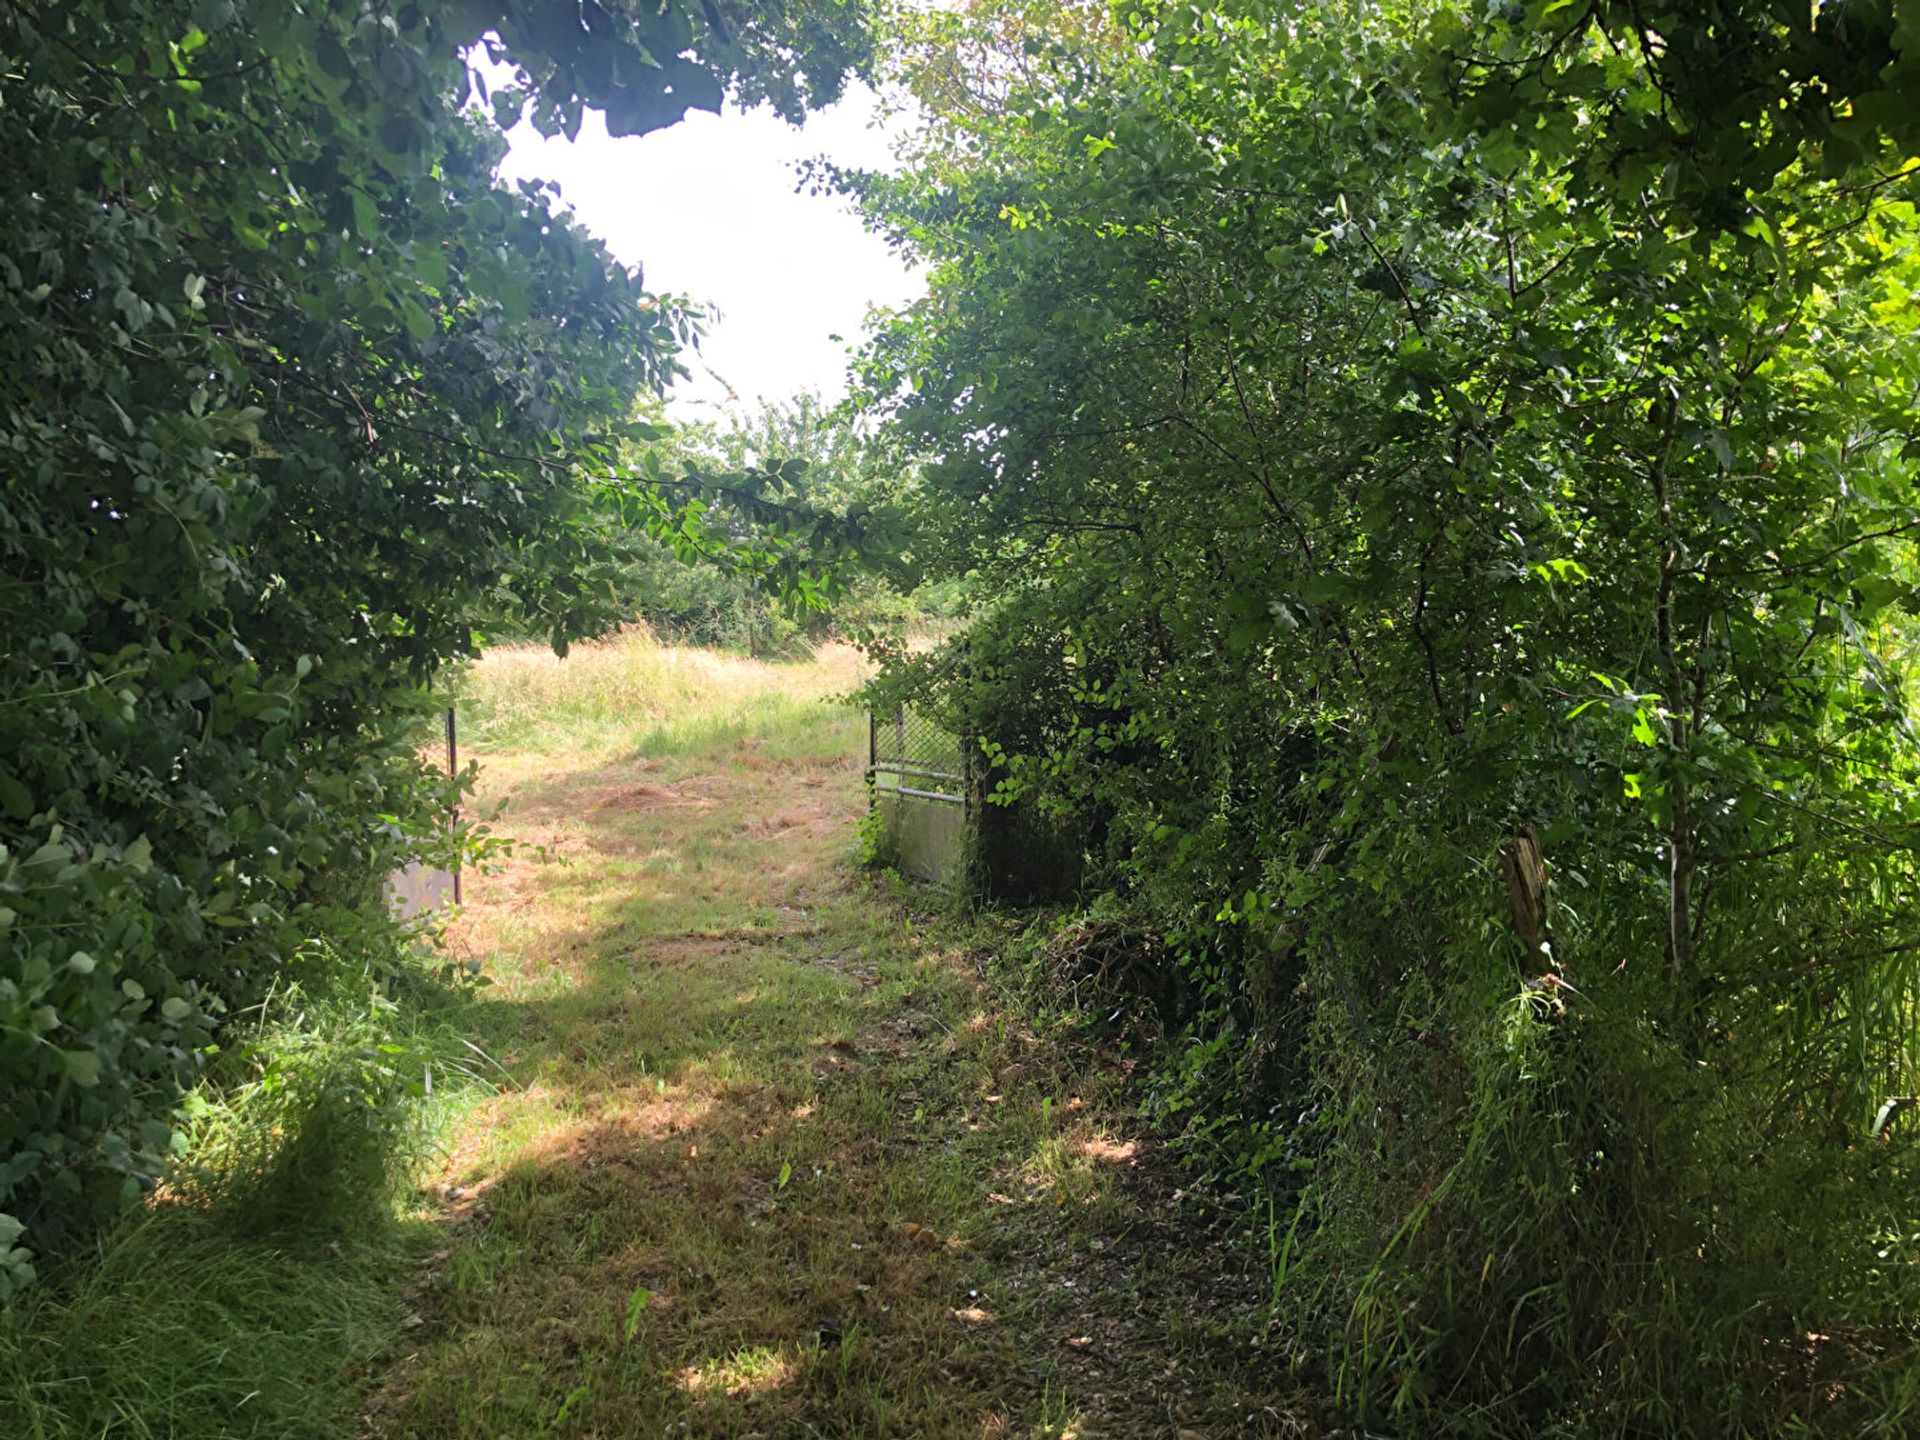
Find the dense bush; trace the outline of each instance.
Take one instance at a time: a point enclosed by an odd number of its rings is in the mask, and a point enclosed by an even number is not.
[[[1920,35],[1881,6],[1566,6],[1321,5],[1075,9],[925,17],[905,66],[936,123],[906,175],[843,177],[872,215],[931,264],[932,295],[884,329],[865,361],[874,400],[922,463],[929,550],[991,609],[960,663],[906,662],[891,680],[986,739],[998,794],[1078,821],[1098,913],[1153,937],[1178,992],[1155,1095],[1211,1160],[1264,1178],[1291,1241],[1284,1305],[1350,1414],[1506,1434],[1728,1433],[1898,1425],[1920,1320],[1911,1132],[1881,1124],[1920,1079],[1914,741],[1907,685],[1917,572],[1915,105]]]
[[[489,98],[493,118],[572,130],[590,98],[622,134],[670,123],[692,105],[716,108],[727,83],[788,112],[834,92],[867,43],[854,7],[381,5],[91,0],[0,11],[0,125],[8,241],[0,255],[0,486],[0,1212],[0,1298],[26,1276],[17,1229],[46,1245],[127,1205],[155,1180],[175,1141],[175,1105],[226,1026],[367,919],[377,879],[402,859],[456,844],[440,825],[450,790],[414,754],[414,721],[437,669],[471,651],[473,629],[504,623],[563,645],[627,612],[618,586],[624,534],[641,523],[690,544],[701,482],[622,479],[616,461],[653,430],[628,424],[636,393],[669,380],[692,318],[652,296],[532,187],[496,187],[499,132],[471,111],[463,48],[482,39],[518,67],[516,83]],[[764,474],[728,483],[732,505],[750,515]]]

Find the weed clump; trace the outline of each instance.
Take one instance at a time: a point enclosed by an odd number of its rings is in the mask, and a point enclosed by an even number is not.
[[[452,1097],[485,1083],[478,1058],[460,1035],[466,986],[427,952],[384,948],[373,954],[320,956],[261,1006],[181,1105],[174,1160],[157,1192],[90,1250],[42,1264],[41,1283],[0,1314],[0,1434],[27,1436],[137,1435],[337,1437],[347,1424],[367,1366],[402,1330],[407,1312],[394,1275],[424,1248],[426,1228],[411,1216],[412,1184]]]

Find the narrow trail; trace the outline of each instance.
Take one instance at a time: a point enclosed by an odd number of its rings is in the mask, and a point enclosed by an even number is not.
[[[523,752],[482,754],[482,800],[511,802],[499,828],[529,846],[501,872],[474,880],[454,944],[493,972],[477,1041],[512,1080],[464,1116],[431,1192],[437,1239],[409,1290],[410,1331],[368,1400],[362,1430],[380,1437],[805,1437],[1254,1436],[1307,1434],[1284,1363],[1247,1339],[1265,1286],[1244,1246],[1208,1246],[1190,1197],[1129,1125],[1118,1083],[997,1005],[957,924],[914,912],[915,897],[848,869],[863,800],[856,715],[824,708],[810,727],[723,724],[651,759]]]

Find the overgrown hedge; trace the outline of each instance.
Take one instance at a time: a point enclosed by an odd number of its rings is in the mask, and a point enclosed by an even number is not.
[[[88,0],[0,8],[0,125],[6,241],[0,245],[0,1214],[0,1299],[27,1277],[20,1227],[36,1247],[59,1243],[137,1198],[164,1168],[177,1131],[173,1107],[224,1030],[367,918],[377,878],[404,858],[452,845],[440,823],[452,789],[414,754],[415,724],[436,671],[472,651],[475,627],[502,622],[562,645],[623,614],[619,538],[632,523],[692,536],[657,483],[615,479],[637,393],[668,381],[692,324],[563,217],[539,188],[495,186],[499,131],[464,108],[474,86],[461,51],[481,38],[519,67],[517,83],[484,100],[503,124],[528,109],[546,131],[577,128],[586,101],[607,106],[618,134],[654,128],[736,86],[791,113],[836,90],[868,42],[858,8],[760,6],[712,23],[713,6],[398,5]]]
[[[882,332],[865,362],[874,400],[925,465],[923,525],[987,610],[960,663],[908,659],[887,683],[984,737],[1001,793],[1080,824],[1102,969],[1166,995],[1153,1100],[1204,1163],[1270,1187],[1279,1318],[1352,1421],[1428,1435],[1898,1433],[1920,1381],[1920,1165],[1902,1099],[1920,1089],[1920,747],[1912,723],[1920,288],[1920,30],[1879,5],[1322,5],[1142,6],[1118,18],[999,7],[998,29],[932,16],[906,66],[937,124],[915,167],[846,184],[934,270],[932,294]]]

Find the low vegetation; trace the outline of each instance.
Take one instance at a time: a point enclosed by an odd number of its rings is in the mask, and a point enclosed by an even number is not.
[[[371,1366],[403,1330],[408,1315],[394,1277],[420,1261],[429,1235],[414,1206],[417,1170],[463,1095],[495,1084],[496,1074],[462,1034],[471,1003],[463,985],[421,952],[398,949],[333,959],[311,985],[290,983],[272,996],[184,1101],[169,1179],[139,1211],[108,1229],[95,1244],[41,1262],[38,1283],[0,1314],[0,1434],[23,1437],[275,1437],[332,1440],[346,1432]]]
[[[779,665],[629,635],[558,660],[541,650],[497,650],[469,674],[459,704],[490,824],[519,848],[495,871],[473,875],[436,969],[361,967],[358,986],[278,996],[246,1045],[196,1089],[176,1179],[90,1253],[69,1258],[0,1320],[0,1431],[9,1435],[253,1437],[807,1433],[956,1438],[1121,1434],[1143,1412],[1236,1435],[1292,1434],[1310,1413],[1282,1367],[1262,1377],[1265,1278],[1196,1243],[1214,1211],[1165,1162],[1131,1115],[1122,1074],[1102,1063],[1056,1006],[1020,1004],[982,978],[1008,937],[991,921],[963,922],[852,867],[863,806],[864,715],[841,701],[866,668],[844,647]]]
[[[1442,1437],[1904,1434],[1920,1396],[1920,743],[1913,684],[1920,597],[1920,11],[1904,0],[1222,0],[1222,4],[701,0],[313,5],[302,0],[0,4],[0,455],[0,1431],[38,1436],[883,1435],[1289,1434],[1325,1425]],[[799,119],[858,76],[913,101],[896,169],[810,172],[927,275],[925,298],[872,324],[848,399],[678,430],[654,419],[703,318],[617,262],[539,185],[495,182],[508,126],[639,135],[731,98]],[[847,869],[862,799],[854,690],[946,729],[1003,899],[1040,908],[961,915]],[[405,863],[464,864],[473,902],[442,935],[389,915],[381,882]],[[429,737],[450,703],[480,764],[448,776]],[[1236,1197],[1203,1240],[1186,1218],[1199,1192]]]

